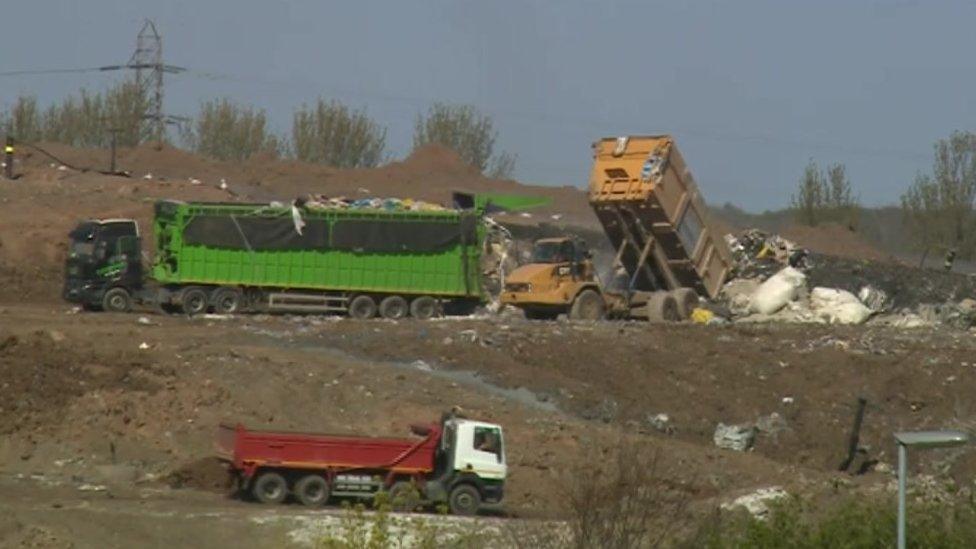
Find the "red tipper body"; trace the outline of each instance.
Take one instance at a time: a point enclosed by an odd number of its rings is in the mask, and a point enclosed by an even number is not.
[[[410,426],[413,432],[425,438],[419,439],[387,438],[278,431],[251,430],[241,425],[220,424],[216,443],[218,455],[231,463],[234,469],[250,477],[257,468],[265,466],[290,469],[319,470],[335,473],[350,471],[380,471],[389,473],[422,474],[433,472],[435,453],[441,437],[441,428],[438,424]]]

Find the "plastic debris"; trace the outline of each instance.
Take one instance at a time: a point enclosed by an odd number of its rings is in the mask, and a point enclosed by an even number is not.
[[[664,413],[659,413],[655,415],[647,417],[647,422],[656,430],[663,433],[670,434],[674,433],[674,428],[671,424],[669,415]]]
[[[775,313],[784,307],[788,303],[796,299],[800,288],[806,285],[806,277],[802,272],[792,267],[786,267],[760,285],[753,294],[750,301],[751,310],[758,313],[767,315]]]
[[[789,494],[783,489],[777,486],[761,488],[751,493],[739,497],[731,502],[721,504],[722,510],[732,510],[738,508],[743,508],[752,515],[760,520],[767,520],[770,511],[769,504],[775,501],[789,497]]]
[[[707,309],[699,308],[695,308],[692,312],[690,318],[693,323],[700,324],[708,324],[712,322],[715,318],[715,314],[711,311]]]
[[[304,201],[304,207],[315,210],[328,209],[340,209],[361,210],[366,209],[392,211],[441,211],[448,210],[443,205],[410,198],[351,198],[342,196],[336,197],[330,197],[323,195],[310,195]],[[368,189],[360,188],[359,191],[368,193]]]
[[[869,309],[875,313],[886,311],[890,306],[890,301],[887,293],[873,286],[869,285],[861,288],[858,294],[858,299]]]
[[[811,292],[810,305],[816,314],[831,324],[860,324],[866,321],[873,312],[855,296],[845,290],[817,287]]]
[[[756,431],[756,427],[752,425],[726,425],[720,422],[716,428],[713,437],[713,442],[717,447],[742,452],[751,448],[755,439]]]
[[[151,347],[146,342],[142,342],[139,346],[139,349],[142,350],[147,350]]]

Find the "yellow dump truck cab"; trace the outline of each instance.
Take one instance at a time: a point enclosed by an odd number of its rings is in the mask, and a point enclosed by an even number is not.
[[[583,240],[573,237],[541,239],[535,242],[530,262],[516,269],[507,276],[501,299],[502,303],[523,309],[528,318],[549,319],[565,313],[571,318],[593,320],[602,319],[606,313],[606,304],[596,277],[590,252]]]

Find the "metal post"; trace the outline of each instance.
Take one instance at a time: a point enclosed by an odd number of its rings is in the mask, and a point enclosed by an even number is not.
[[[897,549],[906,549],[906,486],[907,464],[907,447],[903,444],[898,444],[898,457],[899,461],[898,468],[898,511],[897,534]]]
[[[109,130],[111,133],[111,161],[110,172],[114,174],[116,171],[116,162],[117,140],[117,135],[120,130],[117,128],[113,128]]]

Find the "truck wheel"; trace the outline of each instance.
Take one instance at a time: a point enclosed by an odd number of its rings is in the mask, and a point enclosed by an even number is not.
[[[296,497],[302,504],[311,507],[323,506],[328,500],[330,495],[330,490],[327,482],[322,476],[315,474],[311,474],[301,478],[296,484],[294,491]]]
[[[386,296],[380,303],[379,308],[379,313],[381,317],[388,319],[392,319],[396,320],[401,319],[407,316],[409,309],[408,303],[402,296]]]
[[[663,292],[654,292],[650,297],[646,305],[647,316],[650,322],[676,322],[680,320],[678,309],[677,302],[671,293]]]
[[[239,312],[241,308],[242,296],[240,292],[235,289],[229,288],[219,288],[212,297],[214,312],[218,314],[234,314]]]
[[[573,303],[568,316],[572,319],[585,320],[600,320],[604,318],[605,314],[605,305],[602,297],[595,291],[591,289],[585,289],[576,298]]]
[[[411,512],[415,511],[420,507],[421,501],[419,492],[413,484],[407,481],[398,481],[392,485],[389,491],[390,507],[394,512]]]
[[[377,307],[375,301],[369,295],[358,295],[349,303],[348,310],[348,314],[351,318],[360,319],[366,319],[373,318],[377,312]]]
[[[181,297],[181,309],[184,314],[191,316],[201,314],[206,312],[208,307],[208,298],[207,293],[201,288],[193,287],[183,290]]]
[[[462,484],[455,487],[451,492],[449,498],[449,508],[452,513],[456,515],[473,515],[477,513],[480,507],[481,499],[479,492],[474,486],[467,484]]]
[[[283,476],[277,473],[271,472],[264,472],[254,482],[252,489],[252,494],[258,502],[269,504],[275,504],[280,503],[284,500],[288,493],[287,484]]]
[[[690,319],[692,313],[699,303],[699,296],[692,288],[679,288],[670,292],[674,296],[676,303],[679,316],[681,320],[686,320]]]
[[[107,291],[103,297],[101,307],[104,311],[111,312],[127,312],[131,310],[132,303],[132,299],[128,291],[124,288],[116,287]]]
[[[427,296],[421,296],[414,299],[410,305],[410,313],[412,317],[422,320],[426,320],[434,317],[437,313],[437,302],[433,297]]]

